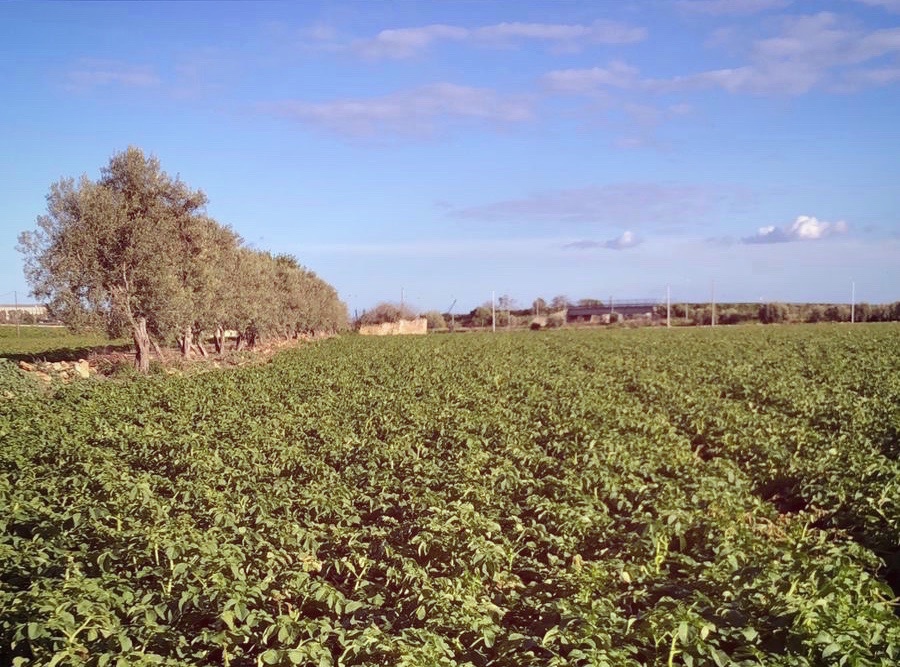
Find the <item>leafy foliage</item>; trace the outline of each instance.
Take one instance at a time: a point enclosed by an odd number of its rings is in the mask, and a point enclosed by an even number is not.
[[[51,186],[46,214],[37,219],[37,229],[20,234],[19,250],[24,253],[26,274],[34,295],[48,304],[49,312],[74,329],[89,327],[102,328],[113,338],[130,331],[137,349],[136,364],[146,372],[151,339],[180,343],[184,354],[189,355],[195,334],[216,329],[220,345],[224,329],[235,329],[250,346],[263,335],[291,336],[306,332],[333,331],[347,326],[347,312],[333,288],[288,256],[277,257],[245,247],[234,232],[205,215],[206,196],[163,172],[158,160],[132,147],[112,157],[96,182],[85,176],[78,180],[64,179]]]
[[[404,304],[398,304],[386,302],[381,302],[371,309],[364,312],[360,317],[358,323],[360,325],[373,325],[398,322],[402,320],[411,320],[417,317],[416,312],[411,308]]]
[[[282,354],[269,365],[185,378],[147,378],[131,384],[75,385],[58,390],[52,405],[28,400],[0,403],[0,614],[0,639],[7,664],[318,665],[895,665],[900,657],[900,625],[885,578],[896,571],[900,528],[900,467],[896,442],[900,418],[900,327],[819,327],[698,330],[576,331],[498,335],[337,339]]]

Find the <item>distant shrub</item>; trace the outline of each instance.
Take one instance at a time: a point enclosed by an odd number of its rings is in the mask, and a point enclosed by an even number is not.
[[[447,323],[443,315],[437,311],[429,311],[424,314],[425,319],[426,318],[428,330],[447,329]]]
[[[377,304],[374,308],[363,313],[358,321],[358,325],[373,325],[397,322],[401,320],[411,320],[416,318],[416,313],[412,309],[405,305],[401,305],[385,302]]]
[[[840,322],[850,321],[851,317],[850,307],[845,305],[831,305],[826,308],[825,313],[825,318],[827,321]]]
[[[546,328],[557,328],[562,327],[565,323],[565,311],[562,312],[558,312],[548,315],[546,323]]]
[[[809,323],[816,323],[825,321],[826,319],[825,307],[820,305],[814,305],[809,310],[806,315],[805,321]]]
[[[758,315],[759,321],[765,324],[782,323],[786,321],[788,314],[788,309],[786,305],[782,303],[767,303],[760,306]]]

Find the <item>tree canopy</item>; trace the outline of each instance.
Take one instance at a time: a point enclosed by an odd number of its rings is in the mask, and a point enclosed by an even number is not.
[[[201,332],[215,332],[216,347],[220,350],[226,328],[238,331],[238,345],[255,344],[263,335],[287,336],[343,328],[347,323],[347,311],[334,289],[289,256],[276,256],[244,246],[238,235],[205,214],[206,196],[163,171],[157,159],[132,146],[112,157],[97,181],[67,178],[51,185],[47,200],[47,213],[37,218],[37,229],[20,234],[19,249],[25,256],[25,272],[35,297],[45,302],[52,313],[72,328],[101,327],[112,337],[130,332],[136,345],[136,364],[143,370],[148,369],[150,341],[177,342],[186,356],[194,346]]]
[[[417,316],[416,311],[412,308],[405,304],[399,304],[387,302],[380,302],[373,308],[364,312],[358,321],[358,325],[374,325],[392,322],[398,322],[402,320],[414,320]]]

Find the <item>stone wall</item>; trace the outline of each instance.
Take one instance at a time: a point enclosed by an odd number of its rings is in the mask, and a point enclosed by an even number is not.
[[[427,334],[427,320],[424,318],[418,318],[414,320],[401,320],[397,322],[377,324],[378,325],[364,325],[360,327],[359,333],[362,335],[403,335],[407,334],[422,335]]]

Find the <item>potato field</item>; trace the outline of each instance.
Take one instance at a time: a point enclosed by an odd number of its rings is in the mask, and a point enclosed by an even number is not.
[[[174,377],[87,381],[17,390],[0,403],[0,665],[224,665],[591,666],[672,665],[900,665],[900,620],[894,600],[900,585],[900,325],[886,324],[529,332],[384,338],[340,337],[279,354],[265,365]]]

